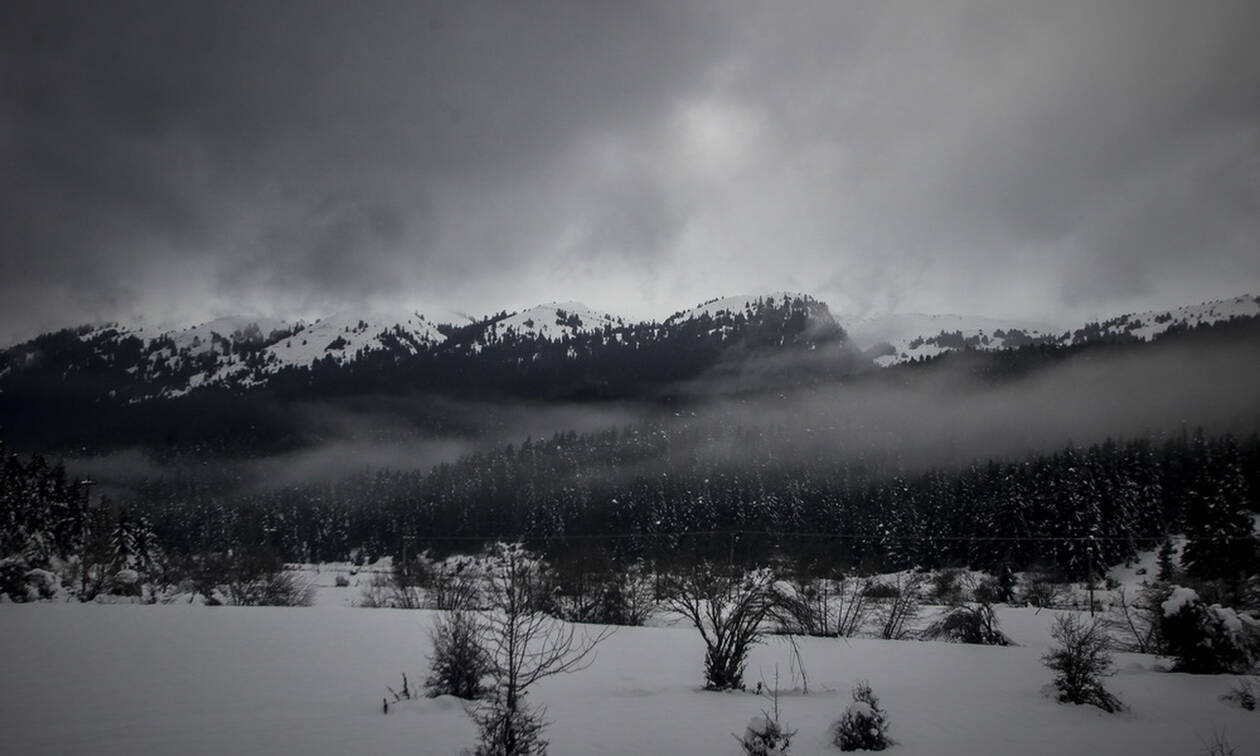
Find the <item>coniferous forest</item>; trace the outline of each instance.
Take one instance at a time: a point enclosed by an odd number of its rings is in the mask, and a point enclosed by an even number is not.
[[[481,405],[475,419],[458,404],[418,399],[404,406],[429,419],[445,417],[447,428],[462,426],[465,452],[432,465],[393,468],[333,445],[323,464],[338,473],[274,477],[286,458],[271,458],[277,447],[261,438],[290,438],[267,412],[252,415],[252,437],[207,415],[210,437],[170,438],[149,446],[141,472],[121,484],[95,484],[36,451],[7,450],[0,479],[0,552],[14,574],[72,564],[85,599],[95,588],[88,578],[136,568],[147,579],[173,583],[213,566],[250,565],[252,570],[288,562],[340,562],[473,552],[496,540],[520,541],[554,561],[579,563],[582,570],[612,569],[639,559],[654,563],[714,561],[750,567],[783,562],[796,569],[865,572],[962,566],[985,570],[1042,570],[1080,580],[1153,548],[1172,533],[1191,539],[1182,566],[1206,580],[1237,575],[1257,558],[1252,519],[1260,499],[1260,443],[1252,425],[1233,423],[1239,431],[1183,425],[1179,429],[1108,434],[1080,445],[1070,441],[1074,421],[1040,430],[1022,447],[1002,441],[1001,427],[979,421],[972,429],[947,428],[919,438],[891,422],[900,412],[902,421],[920,427],[945,410],[938,403],[1017,390],[1017,400],[977,405],[981,413],[1017,413],[1028,402],[1044,401],[1026,382],[1064,368],[1073,379],[1100,371],[1106,382],[1124,382],[1127,373],[1107,360],[1171,365],[1193,351],[1249,343],[1257,325],[1251,320],[1171,332],[1150,344],[1130,340],[1094,341],[1073,346],[1028,345],[1000,352],[960,352],[884,370],[825,372],[853,362],[855,352],[841,345],[842,361],[818,362],[815,342],[797,336],[809,330],[790,305],[767,311],[782,334],[737,341],[740,358],[698,356],[682,351],[698,362],[651,369],[657,374],[701,375],[703,379],[670,383],[666,392],[639,386],[639,408],[628,421],[578,433],[573,429],[499,442],[490,428],[512,405]],[[139,405],[129,427],[143,435],[150,416],[184,402],[205,411],[233,397],[216,389],[172,401]],[[273,387],[234,395],[245,407],[281,403]],[[777,339],[789,345],[758,370],[755,356]],[[354,370],[329,366],[338,386],[350,385]],[[577,404],[579,414],[607,409],[608,404],[586,398]],[[592,365],[560,363],[574,381]],[[1062,380],[1050,384],[1051,396],[1076,385]],[[843,331],[824,331],[823,342],[843,340]],[[700,338],[702,356],[719,343]],[[321,385],[316,365],[307,386]],[[291,373],[281,373],[279,385],[289,385]]]

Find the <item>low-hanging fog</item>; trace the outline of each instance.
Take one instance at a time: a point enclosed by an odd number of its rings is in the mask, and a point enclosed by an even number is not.
[[[636,428],[675,435],[675,455],[691,454],[733,466],[749,461],[739,438],[762,430],[780,446],[774,453],[784,456],[893,459],[903,471],[996,459],[1011,459],[1072,444],[1087,445],[1109,438],[1157,437],[1196,431],[1242,435],[1260,430],[1260,384],[1254,377],[1260,364],[1260,342],[1236,339],[1168,340],[1152,345],[1085,350],[1012,378],[987,377],[975,367],[993,359],[987,355],[957,355],[931,365],[899,367],[793,390],[748,392],[747,376],[791,372],[794,358],[775,357],[772,369],[762,360],[733,372],[729,366],[678,388],[687,398],[679,401],[566,402],[472,402],[438,398],[366,397],[347,404],[307,403],[297,410],[304,445],[282,454],[237,461],[185,461],[167,468],[140,449],[72,461],[71,470],[122,490],[139,478],[178,474],[181,465],[224,465],[225,478],[244,491],[337,480],[366,469],[425,471],[480,449],[549,438],[555,434]],[[448,431],[418,430],[409,417],[434,410],[453,420]],[[629,465],[617,474],[631,477],[641,471]]]

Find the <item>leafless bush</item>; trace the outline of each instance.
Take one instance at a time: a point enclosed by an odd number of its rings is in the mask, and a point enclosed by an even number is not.
[[[959,604],[963,599],[964,576],[961,570],[954,568],[934,572],[930,578],[932,597],[937,603],[951,606]]]
[[[228,604],[236,606],[309,606],[313,603],[315,588],[305,579],[289,571],[279,570],[251,576],[238,575],[223,586]]]
[[[1226,738],[1223,731],[1218,731],[1214,729],[1210,740],[1201,740],[1204,744],[1205,748],[1204,752],[1205,756],[1236,756],[1236,750]]]
[[[1221,700],[1234,704],[1247,711],[1255,711],[1257,707],[1257,702],[1260,697],[1260,686],[1256,685],[1251,678],[1239,678],[1235,687],[1221,696]]]
[[[470,610],[476,608],[480,602],[481,580],[476,567],[472,560],[458,560],[453,563],[448,563],[435,567],[430,573],[426,589],[425,603],[427,608],[446,611]]]
[[[378,574],[373,574],[369,582],[362,590],[358,606],[364,608],[386,608],[391,606],[391,598],[393,594],[392,580],[388,575]]]
[[[554,607],[559,616],[569,621],[612,625],[641,626],[648,620],[656,606],[653,578],[642,564],[632,564],[621,570],[571,575],[561,581],[553,597]]]
[[[1053,608],[1061,606],[1066,593],[1063,583],[1057,581],[1055,576],[1048,572],[1031,572],[1026,575],[1026,582],[1022,595],[1023,600],[1028,604],[1040,608]]]
[[[889,586],[895,590],[895,595],[881,600],[874,612],[878,622],[878,633],[880,638],[891,640],[901,640],[911,637],[913,632],[912,623],[919,616],[919,590],[924,581],[924,575],[910,573],[897,576]]]
[[[395,563],[390,574],[388,605],[394,608],[405,609],[418,609],[422,607],[422,587],[429,579],[431,572],[428,564],[422,558],[416,558],[409,561],[399,561]]]
[[[486,678],[492,673],[487,653],[481,644],[482,629],[475,613],[462,610],[456,610],[436,617],[430,636],[433,646],[433,653],[430,659],[430,674],[425,683],[426,694],[431,697],[449,695],[471,700],[481,697],[486,691]]]
[[[926,628],[923,633],[924,638],[971,644],[1007,646],[1011,644],[1010,640],[1000,629],[996,615],[989,603],[977,602],[972,604],[960,604],[952,608]]]
[[[1162,631],[1163,610],[1161,605],[1169,596],[1172,587],[1164,583],[1142,584],[1136,595],[1131,595],[1123,585],[1116,590],[1116,597],[1105,620],[1108,631],[1117,639],[1117,645],[1120,650],[1148,654],[1163,654],[1167,650]]]
[[[1110,641],[1101,622],[1093,621],[1087,625],[1076,614],[1065,613],[1057,615],[1052,631],[1052,637],[1060,644],[1041,658],[1044,664],[1056,672],[1053,684],[1059,701],[1093,705],[1110,714],[1124,708],[1119,699],[1104,688],[1101,678],[1114,674],[1114,666],[1109,651]]]
[[[749,650],[763,639],[765,630],[763,623],[771,616],[776,600],[773,575],[767,570],[743,573],[705,563],[682,575],[672,576],[664,603],[665,607],[680,614],[698,630],[706,646],[704,669],[705,687],[712,690],[744,689],[743,674]]]
[[[787,581],[785,590],[779,591],[775,617],[778,622],[779,632],[827,637],[851,637],[860,631],[868,616],[867,593],[870,580],[842,577],[838,579],[822,578]]]
[[[867,588],[866,594],[867,598],[878,600],[900,597],[901,591],[898,581],[889,582],[887,581],[871,581]]]
[[[475,753],[486,756],[509,756],[544,753],[546,744],[539,736],[544,725],[541,711],[535,712],[525,705],[524,697],[539,680],[555,675],[580,671],[592,664],[594,648],[612,633],[606,629],[592,635],[584,631],[579,636],[574,625],[545,614],[547,581],[543,565],[519,546],[498,543],[488,555],[484,599],[486,607],[480,614],[479,644],[485,651],[494,690],[493,698],[475,713],[481,738]]]

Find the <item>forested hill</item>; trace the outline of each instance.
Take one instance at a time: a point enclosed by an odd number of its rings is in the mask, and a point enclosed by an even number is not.
[[[308,364],[276,362],[273,346],[300,338],[300,333],[277,332],[266,338],[237,333],[232,338],[216,338],[207,350],[201,340],[180,346],[164,338],[149,341],[111,329],[58,332],[9,350],[0,357],[0,416],[5,417],[6,437],[15,445],[49,449],[198,444],[226,449],[277,448],[298,443],[291,410],[298,403],[354,401],[356,397],[436,397],[480,401],[596,401],[631,398],[653,400],[670,393],[672,387],[715,371],[739,374],[750,368],[788,384],[835,378],[870,366],[822,303],[804,295],[749,299],[741,307],[678,313],[662,323],[595,322],[565,308],[548,308],[551,328],[537,314],[499,315],[464,325],[440,325],[426,342],[385,333],[346,360],[337,335],[328,351]],[[432,406],[409,408],[405,413],[422,432],[477,432],[474,421]]]
[[[1066,343],[1041,341],[1010,348],[960,348],[881,369],[847,335],[825,304],[804,295],[717,300],[654,323],[628,323],[566,303],[459,324],[435,324],[416,315],[409,326],[376,331],[363,320],[263,333],[256,325],[223,337],[214,331],[147,340],[112,328],[54,333],[0,353],[0,425],[10,447],[60,454],[97,453],[140,446],[152,451],[222,455],[255,455],[302,448],[328,441],[320,417],[393,417],[390,433],[418,438],[454,438],[488,441],[518,439],[510,427],[521,406],[629,407],[630,415],[690,408],[719,398],[771,396],[810,387],[876,384],[901,387],[946,376],[951,380],[1009,381],[1055,365],[1139,352],[1156,353],[1175,344],[1217,344],[1220,355],[1257,343],[1256,318],[1203,309],[1197,324],[1161,318],[1159,334],[1103,328],[1081,330]],[[296,355],[317,332],[331,341],[309,364],[281,357],[290,346]],[[1242,357],[1212,368],[1232,372],[1249,369]],[[1116,373],[1116,380],[1144,382],[1143,376]]]
[[[1171,331],[1148,343],[1129,339],[989,352],[967,351],[837,379],[819,373],[788,391],[769,379],[753,390],[747,376],[786,376],[824,347],[803,343],[799,360],[764,359],[760,346],[739,346],[736,355],[757,355],[751,363],[728,359],[671,385],[672,395],[591,432],[526,435],[512,443],[484,442],[445,462],[396,468],[341,443],[327,444],[312,464],[294,455],[249,461],[275,439],[232,434],[230,410],[257,435],[289,422],[264,386],[236,396],[210,391],[122,408],[129,413],[157,407],[173,427],[181,418],[173,410],[204,411],[223,397],[223,415],[210,415],[236,447],[174,446],[105,497],[104,480],[90,502],[76,474],[29,455],[8,455],[0,509],[7,551],[38,552],[38,561],[87,549],[109,561],[113,533],[124,543],[150,542],[170,559],[203,562],[214,555],[259,553],[272,560],[364,559],[418,549],[467,550],[493,538],[519,538],[558,555],[593,552],[600,558],[737,558],[750,564],[776,558],[878,568],[915,565],[1055,566],[1071,574],[1123,560],[1171,532],[1186,532],[1196,544],[1185,559],[1205,576],[1224,575],[1255,556],[1251,522],[1260,496],[1259,385],[1260,321],[1239,319]],[[453,423],[467,419],[467,406],[456,403],[435,408]],[[110,456],[95,468],[107,473],[130,463]]]

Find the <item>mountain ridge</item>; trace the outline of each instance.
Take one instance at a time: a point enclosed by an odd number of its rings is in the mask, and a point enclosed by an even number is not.
[[[82,370],[121,368],[136,386],[155,385],[153,391],[135,390],[129,401],[177,397],[207,386],[259,387],[286,371],[375,363],[399,364],[429,352],[457,353],[471,359],[489,350],[520,351],[535,343],[540,349],[525,356],[532,361],[540,359],[547,345],[567,345],[562,358],[576,360],[592,340],[620,344],[675,338],[726,342],[750,337],[758,318],[773,309],[780,319],[757,337],[766,348],[788,347],[798,342],[811,349],[817,340],[847,340],[880,367],[925,359],[956,350],[994,351],[1028,345],[1068,346],[1094,340],[1122,338],[1147,341],[1173,328],[1220,322],[1235,317],[1260,317],[1260,297],[1246,295],[1165,310],[1125,314],[1063,330],[1029,321],[958,315],[894,314],[862,318],[837,317],[824,302],[804,293],[785,292],[718,297],[655,321],[635,322],[573,301],[545,303],[510,314],[505,311],[478,320],[451,312],[424,312],[415,308],[396,310],[350,309],[310,321],[251,316],[230,316],[149,335],[144,325],[104,324],[46,334],[0,351],[0,388],[18,372],[49,358],[50,346],[69,332],[91,352],[61,371],[67,376]]]

